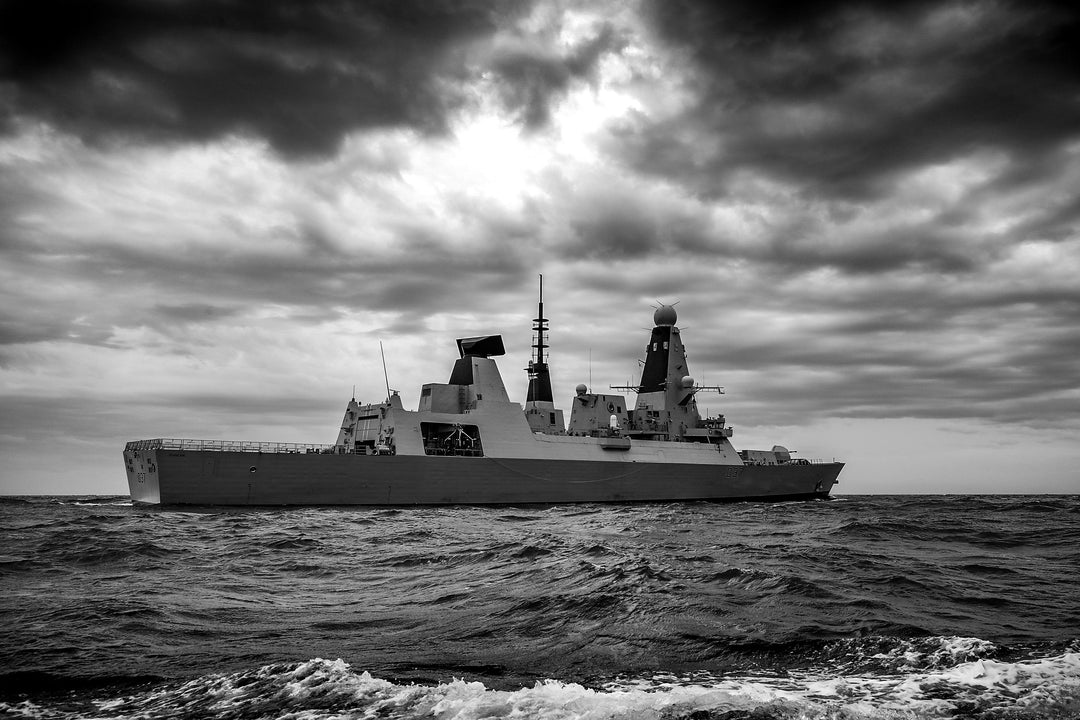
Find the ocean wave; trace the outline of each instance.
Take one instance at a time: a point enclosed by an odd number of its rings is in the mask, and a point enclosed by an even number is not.
[[[81,495],[51,496],[29,495],[18,496],[0,495],[0,505],[8,504],[23,505],[112,505],[131,507],[131,498],[127,495]]]
[[[165,683],[87,699],[74,708],[70,700],[12,699],[0,703],[0,711],[10,717],[64,719],[92,716],[118,719],[157,717],[240,718],[369,719],[479,720],[491,717],[548,720],[758,720],[976,717],[984,720],[1071,719],[1080,717],[1080,653],[1066,654],[1013,663],[981,659],[937,671],[878,676],[797,674],[741,676],[654,674],[644,677],[616,679],[597,687],[548,679],[520,689],[495,690],[480,682],[459,679],[437,684],[401,684],[356,670],[342,660],[315,659],[295,665],[277,664],[239,673],[206,675],[184,683]]]
[[[881,674],[936,670],[994,657],[1000,651],[994,643],[978,638],[951,636],[935,636],[908,638],[893,636],[874,636],[837,641],[824,645],[820,655],[828,664],[818,664],[819,670],[829,669],[840,674],[873,672]]]
[[[914,718],[969,717],[983,720],[1035,718],[1080,719],[1080,652],[1055,656],[1012,662],[979,659],[952,665],[940,670],[878,675],[841,675],[832,677],[813,673],[789,673],[779,676],[738,677],[713,677],[704,672],[685,676],[659,674],[649,678],[623,679],[607,684],[607,691],[637,690],[670,694],[679,688],[695,696],[702,691],[754,696],[766,710],[764,717],[791,718]],[[971,652],[973,639],[954,639],[941,645],[940,651],[951,658]],[[709,716],[720,708],[708,707]]]
[[[0,711],[5,707],[5,700],[11,703],[18,703],[20,699],[32,695],[45,695],[49,697],[69,694],[75,691],[97,691],[125,689],[137,686],[164,683],[167,679],[156,675],[101,675],[90,677],[69,676],[61,674],[38,671],[14,671],[0,674]]]
[[[151,560],[186,554],[187,550],[144,539],[135,539],[118,531],[110,531],[100,527],[69,527],[62,532],[56,532],[42,542],[37,548],[37,559],[55,565],[93,565],[114,566],[120,564],[130,564],[141,559]]]
[[[267,541],[265,547],[274,550],[316,550],[320,549],[320,544],[318,540],[299,536],[291,536],[281,537],[279,536]]]
[[[130,496],[125,495],[123,496],[79,496],[66,501],[69,504],[80,506],[106,506],[129,507],[133,506]]]
[[[0,594],[0,672],[39,671],[62,676],[114,676],[132,669],[163,677],[195,679],[212,672],[238,673],[235,683],[261,683],[254,668],[293,663],[273,673],[294,672],[297,661],[314,656],[340,657],[401,688],[418,682],[430,692],[453,677],[485,683],[485,694],[517,691],[544,677],[606,693],[603,683],[622,674],[648,678],[656,671],[713,673],[696,685],[714,689],[717,681],[754,677],[878,679],[950,676],[960,666],[980,662],[1014,665],[1080,652],[1074,641],[1080,621],[1076,514],[1024,507],[1042,499],[851,498],[842,503],[717,505],[704,503],[605,507],[481,509],[187,509],[181,511],[44,502],[0,505],[0,524],[7,529],[0,573],[8,591]],[[734,705],[686,710],[703,718],[750,712]],[[631,704],[629,714],[683,710]],[[783,715],[779,695],[764,712]],[[168,708],[170,687],[154,682]],[[93,697],[117,700],[120,694],[94,691]],[[1051,500],[1050,505],[1068,509],[1075,500]],[[111,717],[94,706],[82,715]],[[39,692],[21,700],[41,704]]]

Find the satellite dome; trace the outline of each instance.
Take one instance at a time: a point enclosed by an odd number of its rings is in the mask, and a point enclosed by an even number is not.
[[[587,391],[587,386],[583,383],[577,385],[575,389],[577,395],[584,395]]]
[[[694,387],[695,381],[693,377],[689,376],[684,376],[681,381],[682,387],[685,389],[690,389]]]
[[[673,306],[661,305],[654,313],[654,324],[657,326],[674,326],[677,319],[677,314]]]

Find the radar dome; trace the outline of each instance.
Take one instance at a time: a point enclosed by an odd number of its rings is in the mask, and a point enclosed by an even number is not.
[[[673,306],[661,305],[654,313],[654,324],[657,326],[674,326],[677,319],[677,314]]]
[[[577,385],[575,389],[577,395],[584,395],[587,391],[587,386],[583,383]]]
[[[695,381],[693,377],[689,376],[684,376],[681,381],[682,387],[685,389],[690,389],[694,387]]]

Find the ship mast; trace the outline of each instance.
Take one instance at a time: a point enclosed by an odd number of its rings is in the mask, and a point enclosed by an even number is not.
[[[548,321],[544,314],[543,289],[543,276],[539,275],[539,298],[537,315],[533,320],[533,357],[526,369],[529,380],[527,398],[524,407],[525,415],[531,429],[535,432],[550,434],[565,434],[565,427],[562,411],[554,407],[550,375],[545,353],[547,345]]]
[[[549,370],[544,358],[544,352],[547,345],[545,335],[548,330],[548,321],[544,316],[543,289],[543,278],[542,273],[539,277],[539,297],[537,317],[533,321],[534,342],[533,346],[533,357],[527,369],[529,384],[526,402],[553,402]]]

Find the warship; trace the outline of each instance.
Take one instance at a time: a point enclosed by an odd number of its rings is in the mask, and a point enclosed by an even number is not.
[[[387,400],[372,405],[349,400],[335,443],[327,445],[157,438],[127,442],[123,455],[132,503],[158,505],[494,505],[685,501],[774,501],[826,499],[844,464],[796,458],[779,444],[768,450],[736,450],[732,444],[733,429],[722,415],[702,417],[696,404],[699,392],[724,392],[719,386],[698,385],[690,374],[674,306],[657,307],[638,385],[609,387],[637,395],[632,407],[623,394],[591,392],[585,384],[577,385],[568,425],[553,400],[547,355],[549,326],[544,314],[542,275],[538,311],[533,323],[532,358],[527,367],[528,385],[524,406],[510,400],[494,359],[506,353],[500,334],[457,339],[458,356],[447,383],[423,384],[417,410],[405,410],[399,394],[386,384]]]

